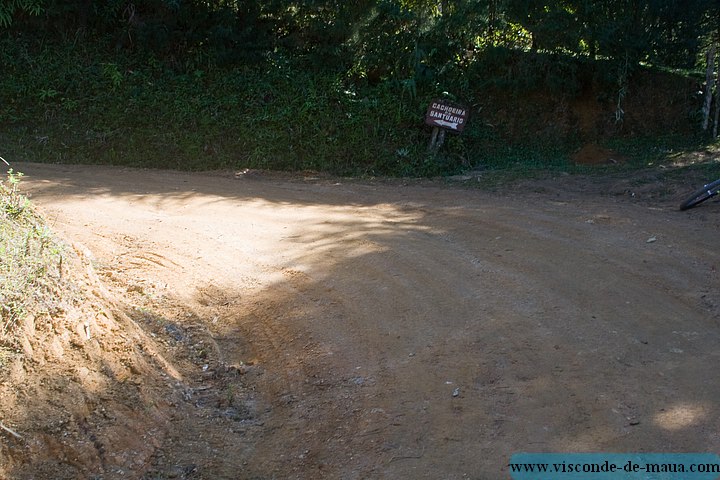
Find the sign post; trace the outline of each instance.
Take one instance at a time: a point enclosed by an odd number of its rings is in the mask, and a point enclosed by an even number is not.
[[[444,142],[446,130],[457,133],[462,133],[468,118],[469,114],[467,107],[442,99],[435,99],[430,104],[425,116],[425,123],[433,128],[431,139],[429,147],[431,150],[440,148]]]

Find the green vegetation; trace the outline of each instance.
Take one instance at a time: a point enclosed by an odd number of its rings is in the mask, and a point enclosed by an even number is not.
[[[574,0],[537,3],[524,0],[365,0],[339,3],[326,0],[214,2],[165,0],[125,1],[0,0],[0,57],[4,67],[0,82],[0,141],[8,157],[49,162],[98,163],[181,169],[252,168],[325,171],[345,175],[431,176],[457,173],[472,168],[570,168],[567,155],[586,141],[634,141],[634,137],[684,135],[701,144],[712,140],[692,132],[700,128],[701,96],[697,94],[705,52],[717,42],[717,4],[700,0],[659,2]],[[470,106],[471,120],[463,135],[450,135],[440,152],[428,153],[429,130],[422,122],[429,101],[439,96]],[[599,121],[584,125],[570,106],[580,103]],[[648,105],[664,110],[662,118],[647,115]]]
[[[398,102],[390,86],[364,91],[344,86],[333,76],[295,69],[281,62],[252,69],[239,67],[181,74],[156,65],[134,65],[129,58],[122,64],[95,63],[67,71],[65,65],[82,65],[87,52],[57,51],[41,64],[34,64],[34,56],[26,57],[28,61],[0,80],[0,92],[18,92],[5,103],[11,106],[1,114],[3,123],[10,125],[1,134],[8,156],[17,159],[43,159],[54,162],[104,163],[186,169],[207,169],[233,167],[330,170],[339,173],[396,173],[404,167],[398,165],[425,144],[422,131],[422,110],[418,101]],[[45,84],[35,72],[42,68],[54,70],[53,82]],[[7,43],[5,51],[16,47]]]
[[[18,184],[22,175],[11,170],[4,181],[0,182],[0,346],[8,341],[9,335],[18,320],[26,314],[29,305],[43,304],[48,305],[54,303],[50,299],[55,288],[54,283],[62,277],[62,250],[40,218],[34,214],[26,197],[19,193]]]

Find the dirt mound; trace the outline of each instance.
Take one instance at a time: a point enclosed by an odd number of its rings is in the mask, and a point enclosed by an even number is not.
[[[94,274],[89,258],[79,250],[68,250],[63,285],[68,290],[56,292],[54,303],[28,316],[19,328],[18,345],[21,349],[7,358],[0,386],[0,417],[6,426],[12,425],[15,434],[6,436],[8,441],[0,444],[0,475],[4,478],[67,478],[88,477],[106,470],[131,470],[145,465],[162,439],[162,424],[167,420],[166,403],[156,389],[171,370],[153,343],[122,311],[108,296]]]
[[[139,478],[151,473],[161,478],[187,478],[203,464],[212,463],[212,456],[207,453],[208,440],[221,424],[227,430],[251,416],[244,403],[245,381],[241,378],[250,367],[220,364],[206,326],[198,325],[193,313],[168,301],[162,303],[170,311],[174,311],[177,321],[154,313],[143,305],[158,305],[158,298],[148,299],[154,286],[138,283],[116,271],[96,270],[97,262],[84,247],[76,245],[67,249],[63,291],[56,292],[54,303],[28,316],[18,328],[16,352],[4,354],[0,388],[0,419],[4,428],[0,433],[0,478],[14,479]],[[234,435],[228,434],[225,441],[232,441]],[[199,441],[205,430],[207,438]]]

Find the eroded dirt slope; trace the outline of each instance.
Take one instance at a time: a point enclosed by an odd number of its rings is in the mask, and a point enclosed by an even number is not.
[[[111,291],[134,310],[142,327],[171,347],[186,391],[185,399],[168,405],[166,429],[150,461],[123,474],[149,478],[409,478],[420,479],[505,478],[510,454],[520,451],[720,451],[720,384],[714,381],[720,357],[718,222],[720,205],[712,203],[690,212],[676,212],[677,198],[644,199],[631,195],[604,195],[592,184],[593,193],[569,191],[554,184],[515,196],[440,185],[377,184],[259,174],[194,174],[99,167],[24,164],[16,168],[26,174],[25,187],[56,231],[92,251],[94,266]],[[113,479],[112,470],[96,473]]]

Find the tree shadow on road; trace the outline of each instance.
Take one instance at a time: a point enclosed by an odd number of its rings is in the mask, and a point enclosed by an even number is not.
[[[177,475],[223,478],[430,478],[497,477],[505,473],[510,454],[521,451],[717,451],[720,416],[715,401],[720,391],[712,382],[719,332],[713,293],[697,288],[718,281],[713,269],[719,259],[711,243],[684,232],[693,226],[691,218],[670,222],[665,214],[629,212],[616,205],[573,207],[538,196],[522,200],[493,199],[479,192],[334,183],[279,182],[148,171],[141,185],[121,177],[125,169],[41,167],[53,185],[32,184],[37,200],[111,198],[159,216],[171,230],[171,214],[206,220],[207,242],[200,253],[181,258],[162,249],[168,240],[128,245],[120,260],[106,259],[103,268],[112,271],[117,260],[128,262],[116,288],[125,288],[126,311],[150,338],[161,338],[183,379],[168,389],[183,398],[175,402],[165,437],[151,462],[157,479]],[[153,276],[169,279],[166,287],[128,291],[129,284],[158,285]],[[140,260],[157,247],[157,257],[174,261],[152,266]],[[185,284],[183,267],[195,273],[188,294],[172,283]],[[237,212],[211,224],[207,211]],[[250,222],[240,214],[252,206],[263,213]],[[650,234],[673,239],[673,246],[647,241]]]

